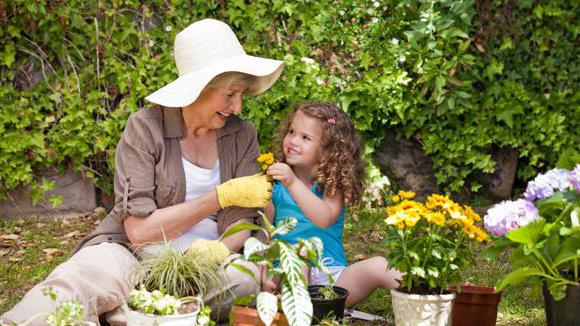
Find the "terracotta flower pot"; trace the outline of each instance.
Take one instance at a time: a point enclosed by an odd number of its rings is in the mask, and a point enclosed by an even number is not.
[[[452,326],[470,326],[475,325],[488,326],[492,326],[496,325],[498,306],[501,299],[501,293],[496,293],[493,287],[470,285],[461,285],[461,292],[455,287],[450,288],[456,295],[453,305],[452,316]]]
[[[265,326],[261,320],[256,309],[255,308],[237,305],[233,305],[231,311],[230,321],[232,325],[241,326]],[[288,323],[284,314],[279,312],[275,316],[271,326],[288,326]]]
[[[438,295],[426,295],[407,293],[392,289],[391,293],[396,326],[443,326],[450,325],[452,304],[455,294],[452,292]]]

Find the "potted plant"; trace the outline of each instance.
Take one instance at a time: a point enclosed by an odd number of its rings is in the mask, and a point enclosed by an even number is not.
[[[499,291],[509,285],[520,285],[526,283],[543,286],[546,313],[548,325],[572,325],[580,320],[580,277],[579,273],[580,257],[580,225],[579,221],[580,209],[580,164],[569,164],[563,168],[556,168],[538,176],[528,184],[523,199],[502,202],[489,209],[484,219],[486,228],[494,237],[494,250],[499,252],[506,248],[511,248],[511,261],[515,269],[496,285]]]
[[[311,302],[305,277],[302,272],[306,267],[316,267],[326,272],[327,268],[320,263],[323,248],[321,239],[314,237],[307,239],[299,239],[298,244],[293,245],[280,238],[276,238],[275,235],[284,234],[292,230],[297,225],[297,220],[293,218],[286,220],[275,228],[265,215],[260,213],[263,223],[263,227],[248,223],[242,223],[231,228],[222,235],[223,238],[242,230],[254,230],[265,233],[265,241],[263,242],[254,237],[247,238],[244,245],[243,259],[253,262],[260,266],[264,266],[269,278],[279,279],[278,293],[260,292],[255,299],[255,308],[236,305],[232,306],[232,319],[230,320],[233,324],[244,323],[272,325],[276,320],[276,325],[309,325],[312,320],[313,307]],[[246,270],[234,261],[230,264],[253,276],[251,272]],[[260,316],[257,320],[248,321],[250,317],[248,313]],[[285,315],[278,314],[279,306]]]
[[[310,285],[308,289],[313,306],[313,322],[317,324],[321,323],[324,319],[332,318],[337,321],[343,320],[346,301],[348,295],[348,291],[342,287],[327,285]],[[333,284],[332,274],[329,273],[330,283]]]
[[[470,207],[457,204],[446,196],[435,194],[428,196],[425,203],[413,200],[415,193],[402,191],[392,198],[393,204],[386,209],[386,242],[389,247],[387,258],[391,267],[405,273],[398,289],[391,290],[396,325],[420,325],[424,324],[441,325],[449,324],[453,299],[455,294],[447,290],[449,284],[460,284],[460,270],[473,260],[472,245],[483,241],[488,237],[486,232],[476,225],[481,219]]]
[[[452,326],[469,326],[473,325],[488,326],[492,326],[496,325],[498,308],[501,297],[501,292],[497,292],[494,287],[490,286],[467,284],[462,284],[458,286],[452,286],[449,288],[456,296],[453,302],[452,313]]]
[[[210,288],[217,287],[223,284],[220,265],[229,252],[223,243],[217,241],[197,240],[184,252],[174,248],[166,243],[161,251],[148,259],[142,261],[134,271],[133,275],[137,288],[131,291],[128,301],[124,307],[127,317],[128,325],[185,325],[210,324],[209,315],[210,308],[203,306],[202,298]]]

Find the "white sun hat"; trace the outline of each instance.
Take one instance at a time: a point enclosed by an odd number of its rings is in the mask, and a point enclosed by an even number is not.
[[[145,99],[156,104],[167,107],[184,107],[194,102],[201,92],[212,79],[221,73],[230,72],[239,72],[249,74],[257,77],[256,84],[249,88],[247,95],[258,95],[271,87],[281,74],[283,67],[283,61],[274,60],[247,55],[231,28],[225,23],[212,19],[204,19],[190,25],[176,35],[174,46],[174,55],[179,76],[177,79],[149,95]]]

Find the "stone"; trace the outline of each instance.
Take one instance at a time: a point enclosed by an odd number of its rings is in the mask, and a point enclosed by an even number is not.
[[[505,147],[494,147],[491,152],[492,158],[496,163],[495,171],[492,173],[481,174],[478,178],[488,195],[497,200],[502,200],[510,198],[516,175],[517,170],[519,153],[516,149]]]
[[[20,186],[8,192],[8,198],[0,203],[0,218],[6,219],[39,217],[62,218],[69,218],[90,213],[97,207],[95,187],[91,180],[76,172],[69,170],[62,174],[58,174],[50,171],[45,171],[39,174],[39,180],[43,177],[50,181],[55,181],[55,185],[54,189],[45,193],[45,199],[40,199],[34,207],[29,195],[30,191],[30,187],[26,186]],[[62,203],[54,209],[48,198],[54,194],[62,196]]]
[[[425,155],[420,143],[414,140],[410,140],[398,139],[393,136],[388,136],[377,150],[374,155],[373,159],[383,174],[385,174],[394,183],[399,185],[401,189],[413,191],[420,196],[428,195],[434,193],[440,193],[440,189],[437,185],[433,170],[432,163],[429,157]]]

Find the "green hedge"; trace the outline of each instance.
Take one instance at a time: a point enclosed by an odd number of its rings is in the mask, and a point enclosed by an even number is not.
[[[47,183],[33,184],[35,173],[48,166],[60,169],[72,167],[94,178],[98,187],[110,193],[114,150],[127,117],[132,112],[149,105],[142,97],[175,78],[176,72],[171,54],[172,42],[176,32],[198,19],[212,17],[228,22],[235,30],[248,53],[285,60],[286,66],[283,76],[271,90],[258,98],[246,99],[244,116],[258,125],[262,146],[268,147],[287,108],[303,99],[324,99],[336,102],[348,112],[365,138],[369,155],[389,135],[419,140],[434,163],[438,182],[453,191],[476,191],[480,186],[470,178],[476,171],[491,172],[495,168],[489,152],[492,146],[510,147],[518,150],[520,158],[518,177],[525,180],[547,164],[552,165],[563,149],[579,146],[580,100],[579,85],[580,5],[573,1],[471,1],[467,0],[419,1],[273,0],[189,1],[112,1],[13,0],[0,2],[0,80],[0,198],[17,185],[32,183],[37,192],[50,187]]]

